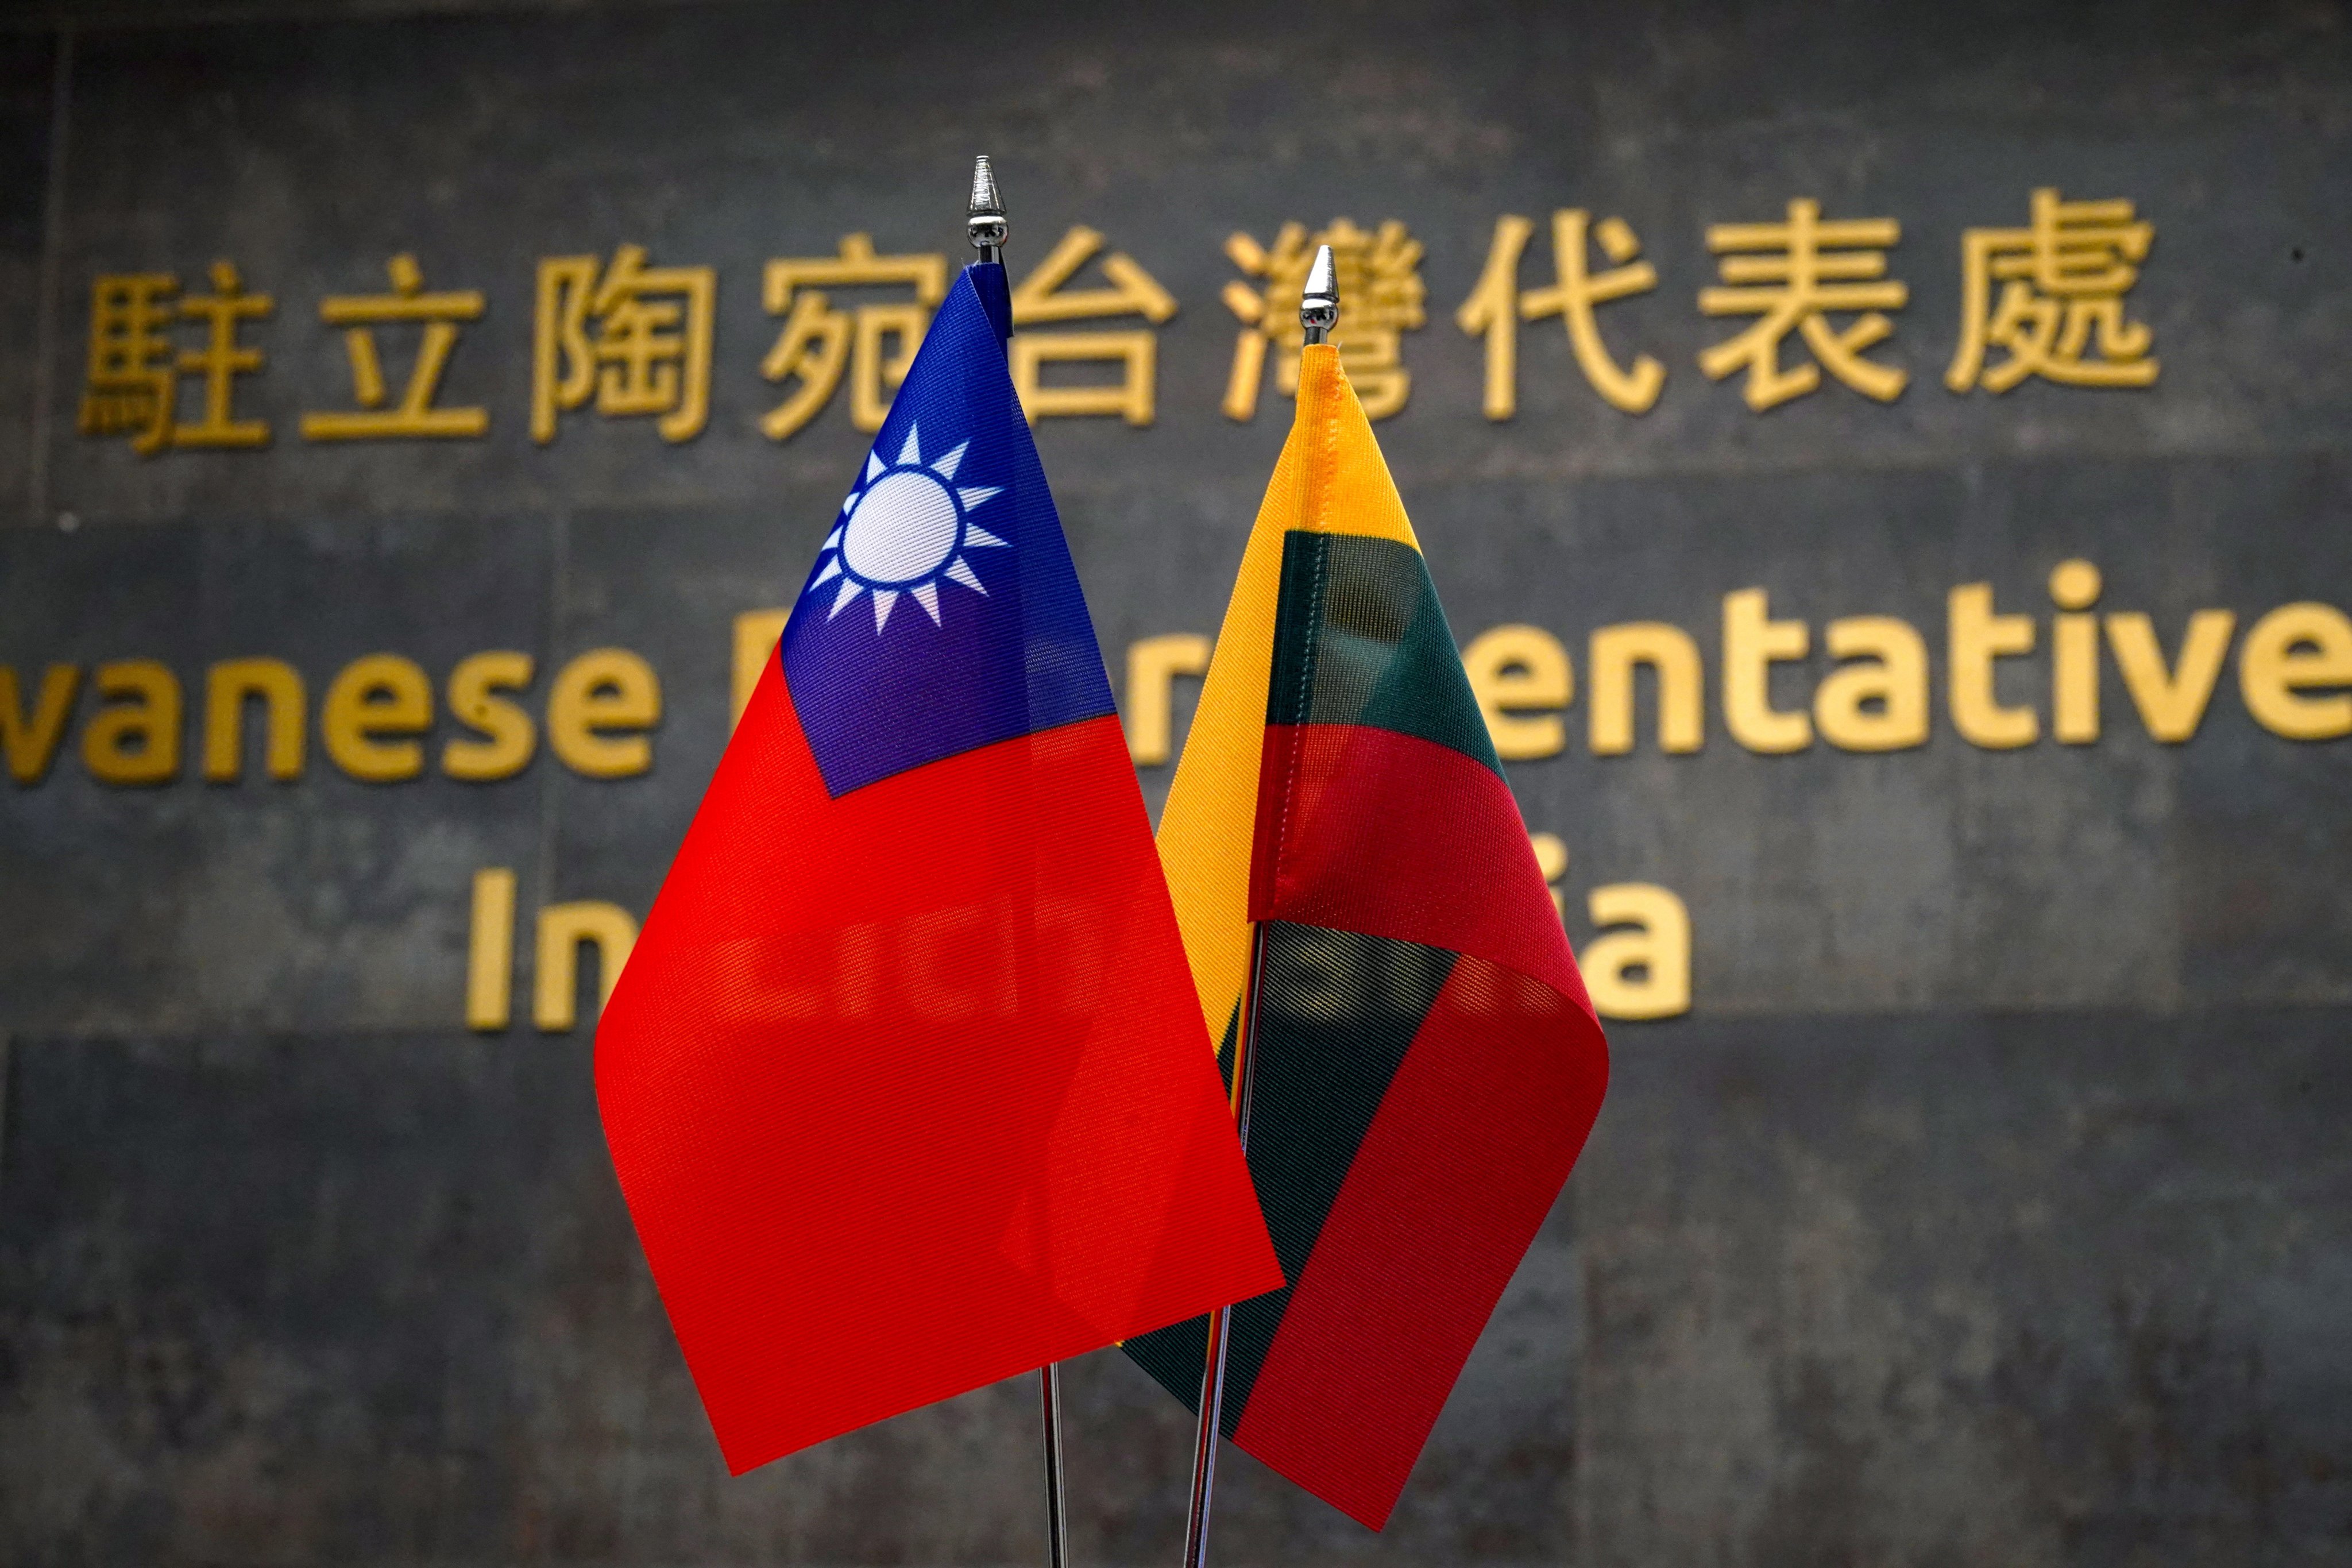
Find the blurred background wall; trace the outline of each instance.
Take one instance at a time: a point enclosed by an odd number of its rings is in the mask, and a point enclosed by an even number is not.
[[[2279,1563],[2352,1560],[2352,1078],[2342,1066],[2352,1007],[2352,17],[2340,4],[1197,5],[1087,17],[1048,5],[198,4],[13,8],[0,48],[0,1558],[11,1563],[1029,1563],[1044,1550],[1030,1384],[989,1389],[727,1480],[616,1196],[588,1079],[594,1005],[725,742],[736,662],[793,600],[961,237],[970,155],[996,157],[1039,437],[1155,806],[1258,494],[1288,421],[1284,342],[1306,246],[1337,232],[1353,279],[1341,334],[1588,965],[1612,1012],[1615,1080],[1591,1145],[1478,1351],[1387,1534],[1375,1538],[1236,1455],[1214,1548],[1234,1563]],[[1115,1353],[1069,1370],[1077,1561],[1167,1563],[1180,1543],[1190,1421]]]

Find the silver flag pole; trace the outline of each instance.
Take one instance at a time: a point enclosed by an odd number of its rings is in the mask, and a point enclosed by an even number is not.
[[[1040,1370],[1040,1384],[1043,1422],[1043,1444],[1046,1480],[1048,1554],[1050,1568],[1067,1568],[1066,1525],[1064,1493],[1059,1399],[1058,1363],[1049,1363]]]
[[[1066,1523],[1064,1487],[1058,1364],[1047,1363],[1039,1371],[1043,1454],[1045,1474],[1048,1568],[1067,1568]],[[1008,226],[989,156],[982,154],[975,158],[968,209],[968,237],[980,262],[1001,264]]]
[[[1209,1313],[1205,1360],[1198,1409],[1192,1482],[1188,1510],[1184,1568],[1205,1568],[1207,1532],[1213,1498],[1227,1361],[1231,1308],[1219,1306]],[[1254,930],[1252,960],[1239,1028],[1235,1032],[1234,1100],[1237,1135],[1246,1153],[1255,1066],[1256,995],[1263,967],[1265,933],[1261,924]]]
[[[1221,1433],[1232,1308],[1220,1306],[1210,1312],[1202,1382],[1200,1394],[1192,1493],[1188,1510],[1184,1568],[1205,1568],[1207,1531],[1213,1500],[1217,1447]],[[1254,928],[1252,957],[1235,1042],[1234,1097],[1237,1137],[1245,1154],[1248,1144],[1255,1066],[1258,999],[1265,961],[1265,931],[1262,924]]]
[[[1212,1509],[1231,1330],[1231,1308],[1220,1307],[1210,1313],[1198,1417],[1192,1490],[1188,1510],[1183,1568],[1206,1568],[1208,1528]],[[1236,1037],[1234,1097],[1237,1137],[1245,1154],[1248,1148],[1256,1051],[1259,1000],[1265,955],[1265,936],[1262,923],[1254,929],[1252,958]],[[1328,245],[1318,247],[1302,292],[1299,313],[1304,345],[1328,343],[1339,310],[1333,254]]]

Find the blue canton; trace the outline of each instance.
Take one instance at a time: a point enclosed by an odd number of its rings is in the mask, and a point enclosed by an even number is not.
[[[938,314],[785,627],[780,650],[793,704],[827,788],[834,796],[984,745],[1114,712],[1108,681],[1055,505],[1005,364],[1011,308],[1001,265],[967,267]]]

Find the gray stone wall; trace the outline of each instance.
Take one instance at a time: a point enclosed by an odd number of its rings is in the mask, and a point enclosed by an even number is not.
[[[1374,1537],[1239,1456],[1225,1472],[1215,1551],[1232,1563],[2279,1563],[2352,1561],[2352,738],[2283,736],[2241,693],[2246,633],[2279,605],[2352,601],[2352,16],[2340,5],[1204,6],[1083,19],[1052,7],[184,5],[24,9],[0,35],[0,653],[26,704],[47,665],[82,672],[53,764],[0,792],[0,1561],[21,1564],[461,1562],[1009,1563],[1043,1552],[1031,1385],[992,1388],[727,1479],[619,1205],[593,1110],[589,1029],[531,1023],[534,911],[586,898],[643,914],[727,736],[733,617],[790,603],[865,447],[844,390],[790,441],[770,441],[761,266],[869,232],[881,251],[958,253],[969,155],[993,153],[1013,210],[1016,280],[1078,223],[1142,265],[1179,303],[1156,342],[1154,420],[1047,418],[1038,433],[1115,679],[1134,639],[1213,627],[1289,407],[1270,385],[1250,423],[1219,412],[1234,349],[1228,235],[1398,218],[1425,247],[1426,325],[1402,337],[1410,401],[1377,427],[1458,634],[1526,623],[1558,637],[1575,664],[1564,751],[1510,768],[1530,827],[1564,839],[1570,935],[1587,951],[1594,887],[1662,886],[1689,910],[1689,1010],[1611,1026],[1615,1078],[1591,1148],[1480,1346],[1387,1533]],[[2032,188],[2131,201],[2156,236],[2126,309],[2154,333],[2154,386],[1949,392],[1967,229],[2023,226]],[[1746,323],[1702,315],[1709,225],[1779,221],[1794,197],[1902,225],[1887,265],[1909,295],[1870,358],[1910,377],[1890,404],[1838,383],[1759,415],[1696,361]],[[584,410],[530,435],[536,264],[627,244],[718,275],[709,425],[689,443]],[[97,277],[172,271],[194,291],[218,258],[276,300],[236,410],[273,426],[264,450],[160,452],[77,434]],[[1630,416],[1594,394],[1555,318],[1520,328],[1516,418],[1484,417],[1482,343],[1455,326],[1503,214],[1535,219],[1521,286],[1552,281],[1548,214],[1567,206],[1629,222],[1659,284],[1601,310],[1612,352],[1667,367],[1657,405]],[[1759,754],[1727,728],[1723,599],[1758,586],[1811,643],[1769,677],[1775,706],[1801,712],[1831,670],[1830,621],[1900,616],[1929,649],[1929,737],[1916,748]],[[531,653],[540,749],[516,777],[467,784],[441,770],[442,710],[414,781],[361,783],[321,749],[320,700],[353,658],[396,651],[434,680],[488,648]],[[481,289],[441,395],[490,415],[478,441],[306,442],[302,412],[352,406],[349,361],[319,301],[374,291],[404,250],[435,289]],[[1180,1542],[1190,1420],[1115,1353],[1069,1369],[1075,1553],[1083,1563],[1170,1562]],[[2146,612],[2170,659],[2193,611],[2233,613],[2228,658],[2191,738],[2157,741],[2104,642],[2097,740],[2053,738],[2051,570],[2073,558],[2101,569],[2100,614]],[[554,672],[596,647],[636,651],[663,684],[650,772],[605,780],[564,766],[542,734]],[[1647,675],[1631,754],[1594,753],[1590,634],[1634,621],[1685,628],[1703,659],[1703,743],[1663,752]],[[301,673],[310,725],[299,779],[201,777],[206,668],[257,655]],[[84,763],[98,664],[160,660],[184,692],[175,777],[123,788]],[[1996,680],[2039,739],[1992,751],[1955,728],[1946,596],[1978,582],[2037,633]],[[498,866],[520,881],[515,1023],[466,1027],[470,879]]]

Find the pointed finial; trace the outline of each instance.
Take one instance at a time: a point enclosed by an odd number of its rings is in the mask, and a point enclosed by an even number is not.
[[[1327,343],[1338,316],[1339,307],[1332,248],[1328,245],[1318,247],[1305,286],[1300,304],[1300,319],[1305,344]]]
[[[982,154],[976,157],[968,211],[968,233],[981,262],[1002,263],[1002,252],[1008,228],[989,156]]]

